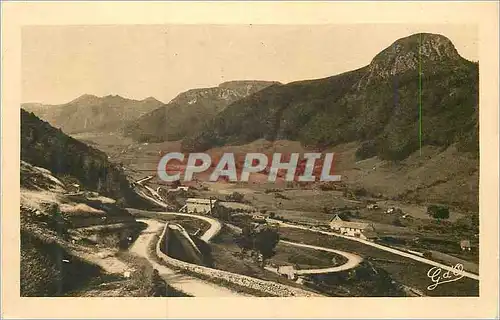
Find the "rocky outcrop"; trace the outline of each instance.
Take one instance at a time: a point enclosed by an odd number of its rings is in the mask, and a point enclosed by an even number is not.
[[[363,88],[367,85],[377,80],[390,78],[389,77],[403,74],[409,71],[417,71],[423,64],[427,65],[435,63],[443,63],[447,60],[456,60],[461,58],[453,44],[448,38],[437,34],[420,33],[396,41],[387,48],[374,57],[369,66],[366,73],[357,85],[358,89]]]

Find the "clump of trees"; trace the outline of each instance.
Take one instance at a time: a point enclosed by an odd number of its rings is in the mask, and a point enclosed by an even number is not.
[[[261,255],[262,259],[262,265],[264,265],[265,261],[270,258],[275,254],[275,249],[280,239],[279,234],[277,230],[269,226],[262,226],[258,228],[253,228],[249,225],[247,225],[242,228],[242,233],[236,238],[236,242],[241,249],[243,253],[250,251],[256,252]]]
[[[444,219],[448,219],[449,217],[449,208],[445,206],[435,205],[429,205],[427,208],[427,214],[434,218],[439,220]]]
[[[237,192],[233,192],[233,193],[227,196],[226,195],[226,200],[232,202],[237,202],[242,203],[244,200],[244,195],[241,193]]]

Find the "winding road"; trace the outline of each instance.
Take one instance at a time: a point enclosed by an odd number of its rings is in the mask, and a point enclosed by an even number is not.
[[[317,246],[298,243],[281,240],[279,241],[285,244],[299,247],[308,248],[321,251],[329,252],[344,256],[347,260],[347,262],[339,266],[323,268],[313,269],[307,269],[297,270],[297,274],[299,275],[318,274],[339,272],[351,269],[357,267],[363,260],[360,256],[350,253],[338,250],[322,247]]]
[[[420,256],[402,251],[376,243],[358,238],[351,237],[343,235],[337,233],[324,231],[308,227],[308,226],[293,224],[286,223],[278,220],[271,219],[267,219],[268,221],[273,223],[277,223],[282,226],[290,228],[300,229],[323,234],[330,235],[347,239],[352,241],[356,241],[394,254],[408,258],[433,266],[438,267],[442,269],[460,274],[470,279],[479,280],[479,275],[464,271],[460,271],[449,266],[429,259],[424,258]]]
[[[325,268],[309,269],[303,269],[297,270],[297,274],[300,275],[319,274],[339,272],[348,270],[357,267],[363,260],[363,258],[355,254],[339,250],[323,247],[288,241],[280,240],[280,243],[293,246],[305,248],[334,253],[340,255],[344,256],[347,260],[347,262],[339,266],[329,267]],[[236,231],[241,232],[242,229],[234,225],[225,223],[227,226]],[[214,219],[210,219],[213,220],[218,221]],[[272,268],[267,269],[271,270]]]
[[[164,227],[164,223],[154,220],[148,219],[138,220],[138,221],[146,223],[148,227],[139,236],[130,249],[130,252],[142,257],[146,258],[168,284],[174,288],[192,296],[201,297],[235,297],[250,296],[210,282],[198,278],[183,274],[164,265],[160,264],[150,257],[149,250],[150,243],[154,240],[156,234]]]
[[[145,257],[168,283],[176,289],[193,296],[216,296],[220,297],[229,296],[249,296],[209,282],[193,277],[185,275],[158,263],[149,256],[148,252],[148,248],[156,233],[162,228],[163,224],[155,220],[148,219],[138,220],[148,224],[147,229],[141,233],[130,249],[130,251],[140,256]],[[339,266],[325,268],[297,270],[297,274],[303,275],[328,273],[344,271],[358,266],[363,260],[360,256],[350,253],[338,250],[311,245],[280,240],[283,243],[288,245],[335,253],[344,256],[347,260],[347,262]],[[222,225],[220,221],[211,217],[186,213],[172,212],[162,212],[161,214],[167,215],[184,216],[202,220],[209,223],[210,227],[200,238],[208,243],[221,231]],[[141,185],[143,182],[149,180],[147,177],[136,182],[147,189],[153,196],[152,198],[141,191],[142,195],[157,204],[167,207],[165,203],[154,198],[158,195],[150,187]],[[241,232],[240,228],[227,224],[234,229],[238,229]]]

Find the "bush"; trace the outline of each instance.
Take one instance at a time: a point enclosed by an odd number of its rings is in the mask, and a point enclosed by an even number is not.
[[[356,160],[361,160],[365,159],[370,158],[377,155],[377,147],[375,141],[371,140],[369,141],[363,142],[361,146],[356,150],[355,154]]]
[[[449,208],[445,206],[433,205],[429,205],[427,208],[427,214],[431,216],[436,219],[448,219],[449,217]]]
[[[230,195],[226,196],[226,200],[228,201],[237,202],[243,202],[244,198],[244,195],[242,193],[236,192],[234,192]]]
[[[432,257],[432,253],[428,251],[427,251],[423,253],[423,257],[429,259],[433,258]]]
[[[290,198],[286,196],[281,193],[275,193],[275,198],[279,199],[290,200]]]
[[[368,194],[367,190],[361,187],[357,188],[353,192],[355,196],[359,197],[363,197],[368,195]]]
[[[394,226],[399,226],[399,227],[403,226],[403,225],[399,218],[395,218],[392,223]]]

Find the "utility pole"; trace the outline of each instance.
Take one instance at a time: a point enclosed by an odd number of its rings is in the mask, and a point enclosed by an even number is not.
[[[212,215],[212,198],[210,195],[209,200],[209,213],[211,217]]]

